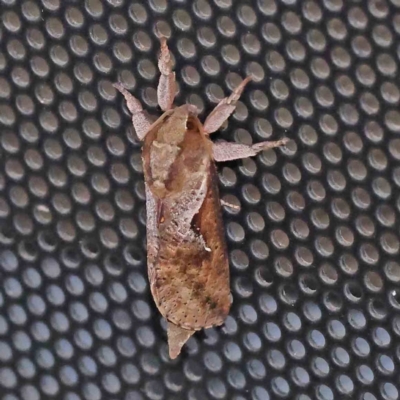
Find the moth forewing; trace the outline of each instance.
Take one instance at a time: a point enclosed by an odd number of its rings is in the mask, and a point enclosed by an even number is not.
[[[202,131],[200,121],[186,109],[186,122],[183,133],[182,119],[184,107],[179,107],[163,125],[157,125],[148,134],[143,152],[146,180],[156,211],[162,209],[162,218],[156,218],[155,232],[151,233],[147,243],[158,248],[155,259],[149,252],[148,265],[152,291],[155,302],[163,316],[171,323],[186,330],[196,330],[221,324],[227,315],[229,308],[229,280],[228,265],[219,204],[218,189],[215,183],[215,171],[212,158],[212,144]],[[161,159],[155,168],[150,155],[156,151]],[[165,128],[169,123],[173,144],[167,141]],[[160,140],[165,145],[160,152]],[[164,171],[159,170],[163,162],[165,166]],[[178,121],[177,125],[171,122]],[[159,131],[164,128],[164,133]]]

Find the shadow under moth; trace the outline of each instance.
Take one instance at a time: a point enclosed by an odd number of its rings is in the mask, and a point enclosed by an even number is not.
[[[246,84],[251,80],[248,76],[228,97],[221,100],[202,125],[197,116],[197,108],[192,105],[173,106],[176,89],[175,74],[172,70],[171,55],[165,38],[160,38],[161,48],[158,65],[161,74],[157,91],[158,103],[164,114],[152,124],[144,112],[140,102],[119,83],[113,85],[125,98],[137,136],[143,142],[142,153],[146,195],[147,233],[147,252],[148,274],[152,295],[158,309],[168,323],[167,331],[170,357],[177,358],[185,342],[198,330],[221,325],[227,317],[231,303],[228,258],[221,215],[215,162],[234,160],[255,156],[257,152],[286,144],[287,139],[250,145],[226,142],[211,142],[209,135],[218,130],[236,108],[236,104]]]

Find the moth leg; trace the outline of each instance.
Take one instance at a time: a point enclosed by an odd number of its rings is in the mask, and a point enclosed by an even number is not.
[[[227,142],[217,142],[213,143],[213,154],[214,160],[218,162],[235,160],[255,156],[258,152],[276,147],[282,146],[286,144],[289,140],[288,138],[284,138],[277,141],[268,141],[262,142],[248,146],[243,144]]]
[[[237,101],[238,101],[246,85],[252,78],[247,76],[241,83],[231,94],[230,96],[223,99],[220,102],[208,116],[205,121],[203,126],[205,134],[210,134],[218,130],[233,112],[235,110]]]
[[[127,106],[132,115],[132,123],[139,139],[139,140],[143,140],[146,135],[151,124],[151,122],[148,118],[144,113],[143,109],[140,102],[130,93],[125,89],[121,83],[116,83],[112,85],[124,96]]]
[[[168,321],[167,333],[168,337],[169,355],[171,359],[175,359],[180,353],[183,346],[187,341],[195,332],[194,330],[187,330],[180,327]]]
[[[159,80],[157,91],[158,103],[160,107],[164,112],[172,108],[173,103],[176,91],[175,73],[172,70],[172,64],[171,55],[167,45],[167,41],[165,37],[160,37],[161,49],[161,53],[158,62],[158,67],[161,73]]]

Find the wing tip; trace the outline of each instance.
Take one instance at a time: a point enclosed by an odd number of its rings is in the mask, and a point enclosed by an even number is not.
[[[168,321],[167,333],[168,337],[169,355],[171,359],[175,359],[180,353],[183,346],[188,340],[195,332],[194,330],[190,330],[184,329]]]

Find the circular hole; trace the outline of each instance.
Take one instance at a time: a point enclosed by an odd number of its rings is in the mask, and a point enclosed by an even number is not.
[[[268,322],[264,325],[263,332],[267,340],[271,342],[277,342],[281,339],[282,335],[281,330],[279,326],[273,322]]]
[[[288,330],[292,332],[296,332],[300,330],[302,326],[301,320],[298,315],[293,312],[287,312],[283,319],[283,322],[285,326]]]
[[[308,301],[304,304],[303,308],[303,312],[306,318],[311,322],[316,322],[320,320],[322,316],[322,313],[321,309],[318,304],[315,303],[311,301]]]
[[[364,282],[366,286],[370,291],[374,292],[378,292],[382,290],[383,286],[383,281],[380,275],[374,271],[367,271],[364,277]]]
[[[315,375],[319,377],[324,377],[328,375],[330,371],[330,367],[328,363],[324,358],[320,357],[316,357],[312,360],[311,367]]]
[[[95,241],[88,239],[81,241],[81,248],[84,255],[90,259],[92,259],[96,258],[99,254],[100,250],[97,243]]]
[[[282,397],[286,397],[289,393],[290,392],[290,388],[289,384],[286,379],[285,379],[281,377],[278,377],[273,379],[272,384],[272,388],[274,392],[278,395]]]
[[[272,350],[268,351],[267,356],[268,363],[269,363],[271,367],[277,370],[281,370],[285,367],[286,361],[284,356],[282,352],[278,350]]]
[[[356,303],[361,301],[362,297],[363,297],[363,293],[362,289],[358,283],[354,282],[349,282],[345,284],[344,295],[351,301]]]
[[[323,384],[322,384],[318,386],[316,390],[317,398],[319,400],[334,400],[334,395],[330,387],[327,386]]]
[[[388,261],[385,265],[385,266],[384,270],[387,278],[393,282],[400,282],[400,266],[397,262],[393,261]]]
[[[325,336],[318,330],[315,329],[311,330],[308,336],[308,341],[311,346],[316,349],[319,350],[323,349],[325,347],[326,343]]]
[[[304,387],[308,386],[311,380],[310,376],[306,369],[305,369],[301,367],[295,367],[291,372],[291,377],[294,382],[297,386]],[[297,399],[301,400],[301,396]]]
[[[19,252],[20,254],[25,260],[32,261],[36,259],[38,255],[37,247],[35,242],[27,240],[24,240],[19,243],[18,249],[19,247]]]
[[[391,375],[395,370],[395,365],[392,358],[388,355],[382,354],[377,357],[376,364],[380,372],[385,375]]]
[[[380,347],[387,347],[390,345],[391,341],[391,337],[388,331],[382,327],[378,327],[373,330],[372,337],[375,343]]]
[[[381,320],[385,319],[387,316],[388,311],[385,302],[379,299],[371,299],[369,302],[368,306],[368,310],[370,314],[374,319]]]
[[[40,247],[48,252],[51,252],[55,250],[57,243],[57,242],[56,238],[52,232],[45,231],[47,232],[41,232],[38,236],[38,240]]]
[[[361,330],[362,329],[366,326],[366,317],[360,310],[352,309],[348,312],[348,320],[351,326],[355,329]]]
[[[354,390],[354,383],[350,377],[342,374],[336,380],[336,385],[339,391],[342,393],[346,395],[351,395],[351,394]]]
[[[78,267],[81,263],[80,252],[75,249],[76,248],[70,247],[68,247],[63,249],[61,258],[62,258],[63,263],[69,268],[74,269]]]
[[[260,267],[258,268],[257,268],[255,276],[257,281],[261,286],[268,287],[272,285],[273,283],[273,275],[268,267]]]
[[[279,289],[279,294],[282,301],[289,305],[293,305],[297,302],[298,298],[298,293],[297,288],[293,285],[282,285]]]
[[[369,343],[362,337],[356,337],[352,342],[352,348],[355,354],[360,357],[367,357],[370,353],[370,348],[371,350]]]
[[[306,354],[306,350],[304,345],[303,344],[303,343],[298,340],[295,339],[290,341],[287,346],[287,349],[291,357],[298,360],[304,358]]]
[[[329,291],[324,294],[323,301],[326,308],[331,312],[336,312],[340,311],[343,305],[343,301],[342,296],[338,293],[333,291]]]
[[[346,329],[342,322],[338,320],[330,320],[328,324],[328,331],[331,337],[335,339],[339,340],[343,339],[346,335]]]
[[[363,364],[359,366],[358,366],[356,371],[358,380],[363,383],[363,384],[368,385],[372,384],[374,380],[374,373],[368,365]]]
[[[285,277],[290,277],[293,273],[293,265],[289,259],[283,257],[279,257],[275,262],[274,264],[275,266],[275,270],[280,276]]]
[[[300,277],[300,287],[303,291],[305,293],[310,295],[315,293],[317,291],[318,287],[318,283],[314,276],[312,276],[308,274],[305,274]]]
[[[319,272],[319,276],[320,278],[325,284],[332,285],[337,282],[338,278],[338,274],[336,270],[331,264],[325,263],[320,267]]]
[[[343,368],[348,366],[350,362],[350,357],[348,353],[345,349],[341,347],[337,347],[332,351],[331,356],[336,365]]]
[[[104,263],[106,269],[109,274],[115,276],[120,276],[124,270],[124,264],[121,259],[117,254],[110,254],[106,256]]]
[[[400,308],[400,290],[397,288],[388,291],[389,295],[388,296],[390,304],[395,308],[399,310]]]
[[[399,394],[398,390],[395,385],[389,382],[386,382],[381,385],[380,390],[382,395],[385,400],[396,400],[399,398]]]

